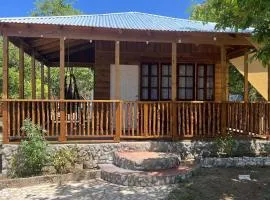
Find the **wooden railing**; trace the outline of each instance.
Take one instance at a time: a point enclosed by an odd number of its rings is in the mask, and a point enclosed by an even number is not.
[[[24,119],[28,118],[43,128],[46,132],[45,136],[49,140],[63,142],[75,140],[96,142],[107,141],[113,141],[118,142],[125,139],[171,139],[175,140],[189,138],[210,138],[217,137],[228,132],[238,135],[261,136],[259,137],[269,138],[270,128],[270,103],[252,103],[210,102],[175,102],[169,101],[151,102],[137,101],[135,102],[111,100],[104,101],[66,100],[8,100],[2,101],[2,105],[7,106],[2,110],[7,111],[7,117],[2,119],[6,122],[4,129],[4,142],[6,143],[19,140],[24,138],[24,134],[21,129]]]

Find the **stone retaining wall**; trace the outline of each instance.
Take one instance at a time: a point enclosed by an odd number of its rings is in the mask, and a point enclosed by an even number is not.
[[[84,162],[84,168],[89,169],[96,168],[97,164],[112,163],[113,157],[113,153],[116,151],[144,151],[167,152],[171,152],[176,154],[180,156],[182,160],[185,159],[205,157],[211,157],[215,156],[215,146],[213,142],[207,141],[180,141],[176,142],[156,141],[146,141],[144,142],[131,142],[109,143],[81,144],[50,144],[49,148],[52,153],[61,148],[73,148],[75,145],[78,149],[79,155]],[[242,140],[237,142],[235,153],[241,155],[245,155],[258,154],[265,151],[266,147],[270,149],[269,147],[270,145],[269,141],[261,140]],[[13,156],[17,151],[18,145],[12,144],[6,144],[2,146],[2,164],[3,174],[7,174],[8,170],[10,167],[10,162]]]
[[[200,166],[205,168],[220,167],[240,167],[251,166],[262,167],[266,167],[270,166],[270,157],[232,157],[228,158],[204,158],[200,160]]]

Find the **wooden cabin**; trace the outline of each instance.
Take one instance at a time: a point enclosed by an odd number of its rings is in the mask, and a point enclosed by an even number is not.
[[[116,141],[132,139],[166,139],[173,140],[191,138],[189,139],[217,137],[230,132],[240,135],[268,137],[270,124],[269,114],[270,108],[267,102],[259,103],[248,103],[248,53],[255,47],[251,39],[251,29],[236,32],[231,29],[217,30],[214,23],[209,23],[134,12],[122,13],[68,16],[0,18],[0,30],[3,36],[3,123],[4,143],[16,142],[25,136],[20,129],[24,119],[28,118],[45,129],[48,140],[63,142],[75,141],[93,142]],[[94,100],[65,99],[65,71],[71,67],[92,67],[95,71],[95,77]],[[233,103],[228,101],[228,69],[229,61],[240,56],[245,56],[243,64],[244,68],[245,81],[244,102]],[[9,41],[20,49],[19,63],[20,99],[10,99],[8,93],[8,65]],[[52,67],[60,67],[59,99],[51,99],[50,82],[48,96],[44,96],[44,67],[48,68],[48,78]],[[32,99],[24,99],[24,52],[32,56]],[[40,97],[36,95],[36,62],[42,62],[42,91]],[[270,93],[268,88],[268,100]],[[268,86],[270,82],[268,77]]]

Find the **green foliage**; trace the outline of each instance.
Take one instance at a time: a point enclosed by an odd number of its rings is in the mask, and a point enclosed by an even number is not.
[[[22,129],[25,133],[26,135],[26,139],[21,141],[20,145],[19,146],[18,153],[13,157],[11,174],[9,175],[19,177],[24,177],[41,174],[43,166],[45,165],[49,158],[48,156],[47,149],[47,143],[43,135],[43,130],[38,126],[32,123],[31,120],[27,119],[24,122],[24,127],[22,127]]]
[[[233,151],[236,144],[236,141],[231,134],[227,134],[229,135],[218,137],[215,141],[215,143],[217,154],[220,157],[230,157],[232,156],[234,151]]]
[[[270,67],[270,9],[270,0],[208,0],[201,4],[194,6],[191,16],[192,19],[199,19],[205,21],[210,21],[217,22],[217,29],[224,29],[227,27],[231,27],[237,31],[240,29],[245,29],[250,27],[254,27],[253,36],[254,40],[262,45],[255,55],[255,59],[261,60],[264,65]]]
[[[73,5],[75,1],[69,0],[36,0],[35,4],[35,8],[32,12],[32,16],[53,16],[74,15],[78,15],[83,13],[81,11],[74,8]]]
[[[63,148],[57,151],[52,157],[52,163],[57,172],[58,173],[62,174],[70,172],[72,172],[72,169],[74,169],[74,166],[76,162],[78,159],[78,152],[76,147],[75,147],[71,149]]]

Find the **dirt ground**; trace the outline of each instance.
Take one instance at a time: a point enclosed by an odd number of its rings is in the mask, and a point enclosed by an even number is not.
[[[270,200],[270,168],[229,168],[225,169],[201,169],[199,173],[186,182],[180,183],[178,187],[170,193],[168,200]],[[252,181],[241,181],[238,179],[238,175],[250,175]]]

